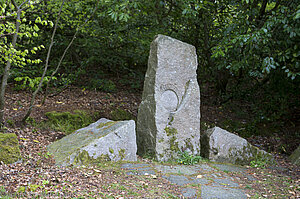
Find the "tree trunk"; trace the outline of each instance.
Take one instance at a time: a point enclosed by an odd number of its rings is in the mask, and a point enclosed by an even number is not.
[[[8,60],[3,74],[1,85],[0,98],[0,128],[1,126],[1,129],[4,124],[4,117],[5,99],[5,92],[7,84],[7,81],[8,79],[11,66],[11,61]],[[21,12],[21,8],[16,5],[15,1],[14,0],[13,2],[17,10],[17,11],[16,30],[14,34],[12,44],[13,48],[17,47],[16,46],[17,38],[19,30],[20,24]],[[11,57],[14,55],[10,55]]]

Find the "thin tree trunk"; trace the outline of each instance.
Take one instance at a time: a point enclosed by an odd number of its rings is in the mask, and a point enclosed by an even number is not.
[[[44,77],[45,77],[48,67],[49,60],[51,52],[52,47],[54,42],[54,38],[57,28],[58,23],[59,21],[63,6],[65,2],[65,0],[63,0],[63,1],[60,8],[58,15],[52,35],[51,40],[51,42],[48,51],[45,66],[41,79],[37,88],[34,92],[32,96],[30,104],[28,109],[27,112],[22,120],[23,123],[25,123],[25,122],[30,115],[32,111],[33,105],[35,101],[36,96],[42,85]]]
[[[11,66],[11,62],[12,61],[8,60],[2,77],[1,87],[0,96],[0,128],[1,126],[1,129],[4,124],[4,117],[5,99],[5,92],[7,84],[8,76],[9,78],[9,73]],[[12,2],[15,7],[15,8],[17,11],[16,30],[13,36],[13,38],[12,45],[14,49],[16,46],[17,39],[20,26],[21,12],[21,7],[28,2],[28,0],[23,2],[19,7],[14,0],[12,0]],[[10,55],[11,58],[14,55]]]
[[[60,66],[68,50],[76,38],[77,35],[80,29],[82,29],[87,23],[94,15],[98,7],[99,3],[99,0],[95,8],[90,17],[91,18],[86,19],[84,24],[83,24],[78,28],[77,29],[74,35],[73,36],[73,37],[66,49],[65,49],[63,54],[55,70],[51,75],[51,77],[50,77],[48,82],[47,83],[44,96],[41,104],[43,105],[44,104],[46,99],[48,95],[48,90],[50,82],[51,81],[53,77],[59,69]]]

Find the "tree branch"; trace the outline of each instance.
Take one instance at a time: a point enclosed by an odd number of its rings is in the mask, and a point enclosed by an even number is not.
[[[6,33],[8,34],[4,34],[0,35],[0,38],[13,35],[16,33]]]
[[[9,76],[9,72],[11,67],[11,61],[7,61],[7,63],[4,70],[1,84],[0,99],[0,127],[2,127],[4,123],[4,111],[5,101],[4,99],[7,82]],[[20,6],[19,8],[14,0],[12,0],[12,2],[14,5],[17,12],[16,26],[16,30],[13,37],[12,44],[13,48],[17,47],[16,46],[17,39],[20,26],[21,14]],[[12,54],[9,56],[11,57],[14,55]]]
[[[14,5],[17,10],[19,10],[19,7],[15,1],[16,0],[11,0],[12,4]]]

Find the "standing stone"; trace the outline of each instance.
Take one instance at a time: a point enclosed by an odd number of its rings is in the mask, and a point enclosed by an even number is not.
[[[138,114],[137,125],[137,136],[138,154],[142,155],[144,154],[154,156],[160,161],[165,161],[176,158],[179,151],[187,151],[195,155],[200,154],[200,92],[197,80],[197,57],[195,47],[167,36],[157,35],[151,45],[150,54],[148,62],[148,67],[145,78],[143,95]]]

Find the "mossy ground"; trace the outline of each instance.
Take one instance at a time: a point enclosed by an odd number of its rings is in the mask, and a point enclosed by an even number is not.
[[[47,118],[47,120],[46,121],[39,124],[37,125],[40,127],[45,128],[49,128],[54,130],[63,132],[67,134],[69,134],[79,129],[87,126],[93,122],[95,121],[92,115],[84,111],[80,110],[75,110],[74,113],[66,112],[55,112],[57,111],[48,112],[45,114]]]
[[[21,158],[20,154],[19,143],[16,134],[10,133],[5,133],[7,134],[1,133],[0,134],[0,161],[1,161],[6,164],[13,163],[17,161]]]
[[[112,111],[111,112],[111,119],[115,121],[126,120],[136,120],[136,118],[129,112],[123,109],[119,108],[116,109]]]

